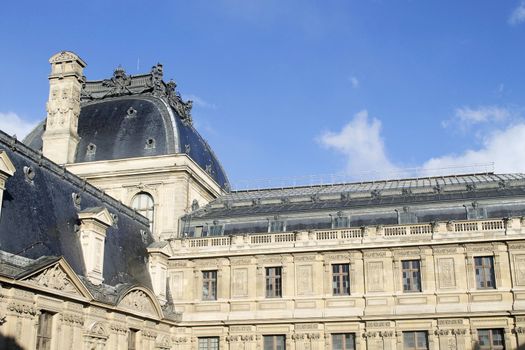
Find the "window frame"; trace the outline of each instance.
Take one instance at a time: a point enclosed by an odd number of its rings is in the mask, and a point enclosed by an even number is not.
[[[219,236],[223,235],[224,231],[224,225],[222,224],[217,224],[213,223],[215,224],[208,225],[206,232],[206,236],[214,237],[215,236]]]
[[[401,260],[402,284],[403,293],[415,293],[422,292],[422,284],[421,263],[421,259],[407,259],[405,260]],[[417,263],[417,267],[413,267],[415,263]],[[409,266],[405,267],[406,262]],[[413,275],[416,273],[416,276]]]
[[[403,349],[406,350],[429,350],[429,332],[424,330],[415,330],[413,331],[404,331],[402,332],[403,336]],[[413,336],[413,340],[415,345],[414,347],[408,347],[407,342],[406,340],[407,336]],[[425,343],[423,347],[420,346],[419,341],[418,334],[424,334]]]
[[[134,350],[138,349],[137,344],[138,346],[137,341],[139,330],[130,328],[131,329],[128,329],[127,349],[130,350]]]
[[[274,334],[272,335],[263,335],[263,350],[267,350],[268,345],[272,350],[277,350],[277,346],[278,344],[277,340],[279,339],[282,340],[283,350],[287,349],[286,348],[286,335],[280,334]],[[268,344],[270,340],[271,342],[272,343]]]
[[[474,262],[474,275],[475,279],[476,289],[481,290],[488,290],[497,289],[494,262],[494,256],[473,256]],[[486,260],[490,262],[490,264],[486,265],[485,262]],[[478,265],[478,261],[482,262]],[[492,286],[489,285],[491,282]],[[480,277],[478,280],[478,276]]]
[[[356,350],[356,337],[355,333],[332,333],[331,336],[331,341],[332,347],[331,345],[332,350]],[[334,342],[335,344],[334,337],[341,336],[342,338],[341,345],[342,343],[342,348],[335,348]],[[347,347],[347,339],[351,337],[351,347]]]
[[[505,333],[504,329],[500,328],[493,328],[489,329],[477,329],[477,341],[479,349],[480,350],[504,350],[505,348]],[[488,338],[489,344],[487,345],[483,345],[481,344],[480,335],[481,332],[488,332]],[[501,345],[495,345],[494,342],[494,334],[495,332],[499,332],[499,336],[501,336]]]
[[[201,270],[202,276],[202,291],[201,296],[203,301],[212,301],[217,300],[217,292],[218,278],[217,280],[218,270]],[[208,290],[208,295],[205,295],[205,290]]]
[[[219,337],[215,336],[210,336],[208,337],[198,337],[197,348],[199,350],[219,350],[220,348],[220,341]],[[212,344],[212,342],[216,343],[216,347],[214,346],[215,344]]]
[[[351,294],[350,277],[350,270],[351,268],[349,263],[332,263],[332,296],[347,296]],[[345,287],[345,276],[347,280],[347,284]],[[344,272],[344,267],[346,267],[348,271]],[[337,272],[335,271],[337,266]]]
[[[265,298],[282,298],[283,293],[282,292],[282,266],[270,266],[265,268]],[[271,272],[275,272],[272,274]]]
[[[53,342],[54,319],[55,313],[51,312],[47,310],[41,310],[38,319],[38,323],[36,339],[36,350],[49,350],[52,348]]]
[[[149,222],[150,231],[153,232],[154,228],[155,216],[156,211],[155,208],[155,200],[152,194],[145,191],[141,191],[134,194],[130,202],[130,207],[137,212],[147,218],[148,218]],[[142,207],[140,198],[147,198],[145,207]],[[146,205],[151,201],[151,207]],[[138,200],[137,206],[135,206],[135,201]]]

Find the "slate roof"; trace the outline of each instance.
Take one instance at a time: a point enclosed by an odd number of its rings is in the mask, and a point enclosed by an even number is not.
[[[75,163],[185,153],[191,158],[216,181],[219,186],[226,190],[230,188],[227,176],[218,159],[211,148],[194,127],[191,116],[191,101],[185,102],[175,90],[175,83],[162,81],[162,65],[153,66],[151,73],[139,75],[129,76],[120,68],[116,70],[112,78],[98,81],[86,81],[81,93],[81,109],[78,122],[78,134],[80,138],[75,158]],[[36,150],[42,150],[42,137],[45,126],[44,120],[24,139],[24,143]]]
[[[63,256],[78,276],[85,276],[85,271],[78,231],[78,213],[87,208],[98,207],[106,207],[113,217],[114,225],[108,228],[105,245],[103,275],[104,283],[110,286],[114,286],[125,283],[138,284],[151,288],[151,282],[147,268],[147,246],[154,241],[149,229],[149,224],[147,219],[78,177],[44,157],[39,153],[0,131],[0,148],[6,152],[16,169],[15,174],[7,180],[3,198],[0,219],[0,250],[33,260],[48,256]]]
[[[348,218],[349,227],[437,221],[464,220],[471,218],[478,218],[517,216],[525,215],[525,174],[505,174],[483,173],[420,178],[414,178],[324,185],[237,191],[230,192],[182,218],[182,234],[193,236],[198,225],[203,227],[202,235],[208,235],[208,228],[213,225],[222,225],[221,235],[268,232],[269,222],[273,220],[286,220],[286,231],[310,229],[331,229],[334,217],[340,215]],[[476,202],[482,202],[481,208]]]

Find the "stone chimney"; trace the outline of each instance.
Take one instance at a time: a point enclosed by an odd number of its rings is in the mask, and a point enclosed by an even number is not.
[[[48,101],[46,106],[47,112],[46,127],[43,136],[43,155],[55,162],[59,164],[71,163],[74,162],[76,149],[79,139],[77,130],[78,126],[78,119],[80,112],[80,95],[83,79],[83,69],[87,64],[74,53],[67,51],[63,51],[52,56],[49,61],[51,65],[51,73],[49,77],[50,88]]]

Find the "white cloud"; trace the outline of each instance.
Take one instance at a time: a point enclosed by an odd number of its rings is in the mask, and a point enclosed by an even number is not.
[[[359,81],[355,76],[350,76],[352,77],[349,77],[350,82],[352,86],[354,89],[359,87],[360,86],[360,82]]]
[[[189,95],[185,95],[183,96],[184,100],[189,100],[193,101],[194,105],[198,107],[209,109],[217,109],[217,106],[213,103],[211,103],[200,97],[196,95],[190,94]]]
[[[346,174],[353,178],[362,177],[367,179],[415,176],[431,176],[464,173],[494,171],[499,173],[514,172],[525,172],[525,163],[522,158],[525,153],[525,121],[520,121],[505,128],[482,134],[481,145],[476,148],[472,148],[453,154],[447,154],[433,158],[423,162],[419,165],[409,169],[391,161],[386,153],[384,141],[381,135],[381,122],[377,119],[369,120],[367,110],[358,112],[339,132],[326,132],[317,138],[320,144],[341,154],[346,158]],[[475,113],[471,116],[476,121],[483,118]]]
[[[512,113],[508,108],[495,106],[481,106],[476,108],[465,107],[457,108],[455,111],[455,115],[459,122],[463,124],[475,124],[488,122],[495,121],[502,121],[510,117]]]
[[[525,21],[525,1],[521,1],[517,8],[515,8],[508,20],[509,24],[514,25],[516,25],[520,23]]]
[[[11,112],[4,113],[0,111],[0,129],[6,133],[10,135],[16,135],[19,140],[21,140],[35,127],[37,123],[35,122],[25,120],[19,116],[15,113]]]
[[[523,154],[525,154],[525,123],[520,123],[508,127],[503,130],[499,130],[487,135],[483,138],[482,146],[477,149],[470,149],[458,154],[451,154],[433,158],[425,162],[422,166],[423,170],[428,172],[432,169],[453,168],[457,168],[475,165],[494,163],[495,171],[500,173],[511,172],[525,172],[525,163],[523,160]]]
[[[385,152],[384,142],[381,136],[381,122],[374,118],[369,120],[367,110],[363,110],[354,115],[353,119],[344,126],[340,132],[325,132],[317,139],[320,144],[327,148],[332,149],[342,154],[346,157],[346,172],[351,175],[356,176],[365,172],[391,172],[399,170],[389,160]]]

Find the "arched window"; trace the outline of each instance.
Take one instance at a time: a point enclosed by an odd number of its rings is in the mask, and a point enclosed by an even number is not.
[[[149,219],[150,225],[150,230],[153,231],[154,209],[154,202],[152,197],[149,193],[141,192],[134,196],[131,203],[131,207],[137,211],[142,215]]]

